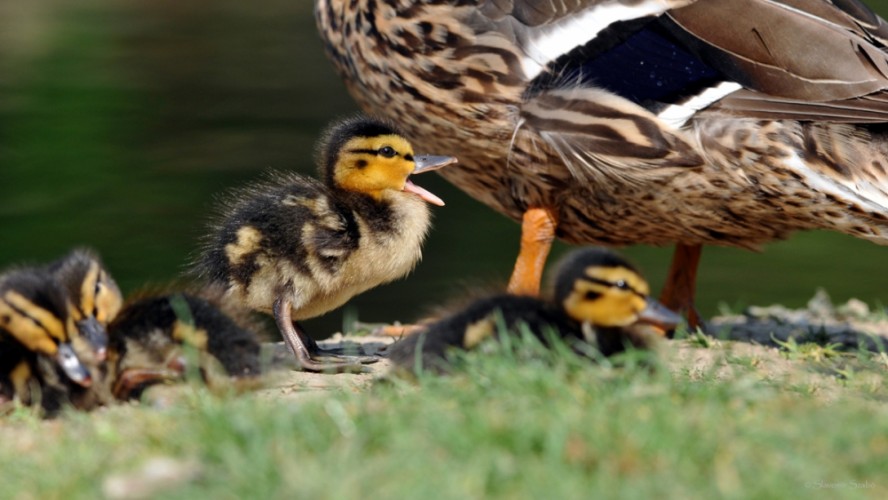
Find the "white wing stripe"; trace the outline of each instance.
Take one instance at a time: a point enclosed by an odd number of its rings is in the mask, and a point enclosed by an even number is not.
[[[521,58],[526,79],[531,79],[538,75],[548,63],[595,38],[603,29],[616,22],[630,20],[652,15],[659,15],[673,7],[675,3],[662,0],[645,0],[630,6],[624,5],[622,0],[611,0],[594,5],[575,15],[569,16],[554,23],[532,30],[523,45],[527,57]]]
[[[721,99],[727,95],[736,91],[742,88],[740,84],[733,82],[722,82],[715,86],[708,88],[699,94],[680,104],[674,104],[670,105],[658,113],[658,117],[676,128],[680,128],[696,113]]]

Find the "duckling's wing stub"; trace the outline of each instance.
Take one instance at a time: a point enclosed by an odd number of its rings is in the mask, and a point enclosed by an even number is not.
[[[296,174],[275,174],[267,181],[232,192],[227,196],[233,201],[228,204],[210,236],[205,240],[203,254],[198,266],[198,272],[215,282],[248,288],[256,274],[262,272],[268,262],[278,263],[286,262],[297,272],[311,276],[313,264],[332,273],[357,246],[359,236],[357,223],[351,212],[332,200],[327,189],[316,180]]]

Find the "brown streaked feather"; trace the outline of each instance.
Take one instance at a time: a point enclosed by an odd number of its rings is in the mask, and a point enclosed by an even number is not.
[[[675,32],[705,61],[745,87],[773,95],[811,101],[831,101],[858,97],[888,88],[888,55],[870,39],[869,33],[860,25],[844,21],[849,17],[836,7],[830,10],[827,2],[804,2],[805,10],[799,10],[788,4],[770,0],[707,0],[667,13],[679,28]],[[829,17],[816,17],[809,6]]]
[[[683,132],[667,127],[655,116],[631,102],[602,90],[589,88],[585,89],[557,89],[539,94],[522,107],[523,128],[529,128],[555,149],[575,178],[582,180],[597,178],[604,181],[614,177],[627,181],[644,179],[648,180],[676,175],[684,168],[701,166],[702,159]],[[595,168],[601,164],[613,165],[618,168],[606,169]]]
[[[624,0],[617,2],[606,0],[489,0],[481,3],[480,7],[486,16],[492,19],[497,19],[508,17],[528,27],[538,27],[554,23],[577,14],[584,10],[597,5],[609,3],[618,3],[631,6],[643,3],[643,0]],[[695,2],[698,0],[662,0],[663,10],[671,8],[678,8]]]
[[[743,89],[729,95],[697,114],[697,119],[720,114],[725,114],[742,117],[778,120],[794,120],[842,123],[888,123],[888,95],[882,92],[861,97],[835,101],[815,102],[778,97]]]

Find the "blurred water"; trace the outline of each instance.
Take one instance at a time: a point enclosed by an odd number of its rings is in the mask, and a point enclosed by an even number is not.
[[[41,0],[0,4],[0,266],[53,259],[76,244],[96,247],[126,292],[171,281],[181,274],[192,256],[216,197],[272,168],[313,171],[312,147],[317,134],[328,121],[356,110],[323,54],[311,16],[311,2],[268,0],[259,4],[222,0],[163,1]],[[699,276],[699,304],[704,314],[713,314],[721,301],[733,306],[778,302],[800,306],[822,285],[838,300],[853,296],[888,304],[888,292],[881,278],[888,270],[888,249],[837,234],[807,233],[768,247],[762,255],[735,249],[706,248]],[[437,302],[471,284],[505,282],[511,269],[519,236],[518,225],[476,203],[435,176],[421,177],[416,181],[446,199],[447,207],[435,208],[436,226],[427,244],[424,260],[410,278],[365,294],[347,306],[364,321],[413,320]],[[660,288],[672,250],[637,247],[625,250]],[[343,310],[307,323],[307,329],[320,336],[341,327]],[[888,2],[872,3],[888,12]]]

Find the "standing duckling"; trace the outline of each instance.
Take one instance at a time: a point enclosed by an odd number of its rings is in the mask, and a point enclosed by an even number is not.
[[[38,268],[19,268],[0,275],[0,392],[4,397],[15,398],[25,404],[40,404],[49,413],[53,413],[66,403],[78,404],[76,400],[84,398],[89,399],[89,387],[93,385],[95,362],[90,348],[80,335],[69,312],[70,306],[66,295],[49,273]]]
[[[123,296],[118,286],[104,266],[96,253],[84,248],[72,250],[69,254],[50,264],[47,269],[67,293],[72,307],[70,313],[81,335],[85,337],[95,351],[96,358],[101,362],[105,359],[108,342],[107,327],[120,310],[123,302]]]
[[[618,255],[605,249],[589,248],[572,252],[563,260],[556,273],[553,300],[549,301],[534,297],[503,294],[477,300],[461,310],[430,325],[424,331],[412,335],[393,345],[389,357],[401,369],[414,370],[419,362],[422,368],[443,371],[448,367],[448,354],[454,350],[471,350],[487,338],[503,334],[500,325],[509,333],[517,333],[521,324],[545,343],[549,331],[566,340],[589,342],[606,357],[621,352],[629,345],[640,348],[648,347],[652,341],[677,325],[681,317],[649,297],[649,285],[635,268]]]
[[[253,309],[272,314],[282,335],[305,371],[354,370],[358,365],[346,361],[327,363],[315,358],[320,353],[315,342],[305,335],[294,321],[315,317],[340,306],[354,296],[376,286],[403,277],[411,271],[421,256],[421,245],[430,226],[430,214],[426,204],[444,205],[441,199],[408,180],[409,175],[436,169],[455,162],[453,156],[415,156],[411,145],[392,125],[375,119],[360,117],[336,123],[325,135],[318,150],[320,181],[292,173],[276,175],[269,181],[235,193],[205,246],[200,265],[200,272],[211,281],[222,284],[232,294]]]

